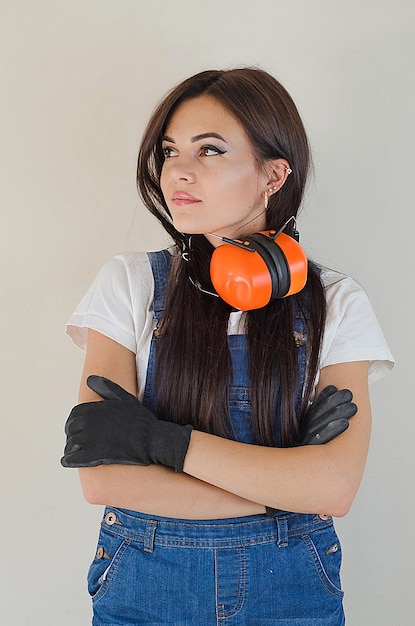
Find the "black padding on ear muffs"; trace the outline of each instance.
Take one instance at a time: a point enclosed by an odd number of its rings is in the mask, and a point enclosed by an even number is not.
[[[268,304],[270,300],[283,298],[298,293],[304,288],[307,278],[308,261],[304,251],[296,239],[282,232],[278,233],[274,230],[258,232],[239,240],[223,238],[224,244],[216,247],[212,255],[210,263],[210,277],[215,290],[222,299],[234,308],[245,311],[262,308]]]
[[[271,280],[272,290],[271,299],[282,298],[287,294],[290,288],[291,279],[289,266],[285,255],[277,243],[270,237],[261,233],[254,234],[243,239],[253,243],[255,248],[263,259],[269,271]]]

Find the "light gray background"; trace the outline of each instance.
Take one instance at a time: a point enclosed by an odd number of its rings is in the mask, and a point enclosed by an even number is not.
[[[154,219],[143,210],[135,190],[135,165],[138,141],[151,110],[164,92],[179,80],[201,69],[256,64],[276,75],[294,96],[304,119],[314,151],[315,169],[300,224],[303,243],[312,257],[354,276],[367,290],[398,363],[394,373],[372,386],[374,430],[366,474],[351,513],[337,523],[345,551],[343,577],[349,626],[409,626],[413,624],[414,428],[412,362],[414,347],[414,269],[411,225],[414,177],[414,0],[290,0],[141,1],[137,0],[0,0],[1,306],[1,473],[0,624],[7,626],[88,625],[91,615],[84,579],[94,551],[101,509],[83,502],[76,472],[60,468],[64,421],[76,399],[83,357],[64,334],[64,323],[104,261],[118,251],[161,248],[167,240]]]

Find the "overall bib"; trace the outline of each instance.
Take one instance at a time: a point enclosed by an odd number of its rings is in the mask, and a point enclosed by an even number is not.
[[[88,574],[88,588],[93,604],[93,626],[215,626],[219,625],[238,626],[276,625],[281,626],[344,626],[344,618],[340,578],[341,548],[331,518],[316,515],[279,512],[273,518],[260,515],[238,518],[211,520],[184,520],[149,515],[108,506],[104,511],[96,554]],[[230,391],[230,414],[238,442],[251,443],[253,438],[250,420],[248,355],[244,335],[230,335],[229,340],[234,374],[233,385]],[[153,310],[158,320],[163,309],[170,261],[170,252],[148,253],[154,276],[155,288]],[[155,340],[153,336],[150,352],[143,403],[154,412],[155,400],[153,381]],[[302,372],[296,400],[300,403],[302,384],[305,374],[305,352],[303,324],[299,315],[295,322],[295,332]]]

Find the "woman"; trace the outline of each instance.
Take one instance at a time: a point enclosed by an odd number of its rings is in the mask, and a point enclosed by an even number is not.
[[[147,125],[139,154],[138,184],[142,199],[176,243],[169,252],[120,254],[106,264],[68,323],[68,333],[87,352],[78,402],[66,424],[68,439],[62,464],[79,468],[83,492],[89,503],[106,505],[96,555],[89,572],[89,590],[93,598],[94,624],[282,624],[339,626],[344,623],[340,574],[341,549],[331,518],[348,513],[361,479],[368,451],[371,417],[367,380],[381,377],[394,363],[366,296],[354,280],[308,262],[302,286],[291,295],[273,294],[257,307],[254,294],[246,305],[220,292],[212,268],[216,254],[246,244],[258,251],[242,250],[245,269],[250,273],[254,255],[272,257],[281,231],[295,240],[295,221],[302,199],[310,163],[308,142],[299,114],[288,92],[262,69],[246,69],[206,71],[183,81],[164,98]],[[294,270],[282,254],[283,279],[289,282]],[[269,282],[280,280],[270,268]],[[219,275],[225,266],[220,256]]]

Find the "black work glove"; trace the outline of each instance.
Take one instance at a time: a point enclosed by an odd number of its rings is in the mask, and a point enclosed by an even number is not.
[[[65,467],[92,467],[104,464],[126,464],[141,465],[160,464],[174,468],[176,472],[182,472],[184,461],[188,448],[193,427],[189,425],[184,426],[160,420],[134,396],[112,381],[100,376],[88,376],[87,385],[105,400],[76,405],[72,410],[65,425],[67,441],[61,463]]]
[[[322,444],[332,440],[347,429],[349,425],[349,419],[354,416],[357,411],[357,407],[352,401],[353,396],[351,391],[347,389],[337,390],[336,386],[330,385],[322,390],[307,410],[305,414],[300,436],[300,446]]]
[[[324,444],[330,441],[346,430],[349,425],[349,419],[355,415],[357,411],[357,407],[352,401],[353,395],[349,389],[338,390],[334,385],[329,385],[322,390],[307,410],[304,416],[304,421],[301,429],[299,446]],[[266,507],[266,512],[267,516],[273,517],[279,510]]]

